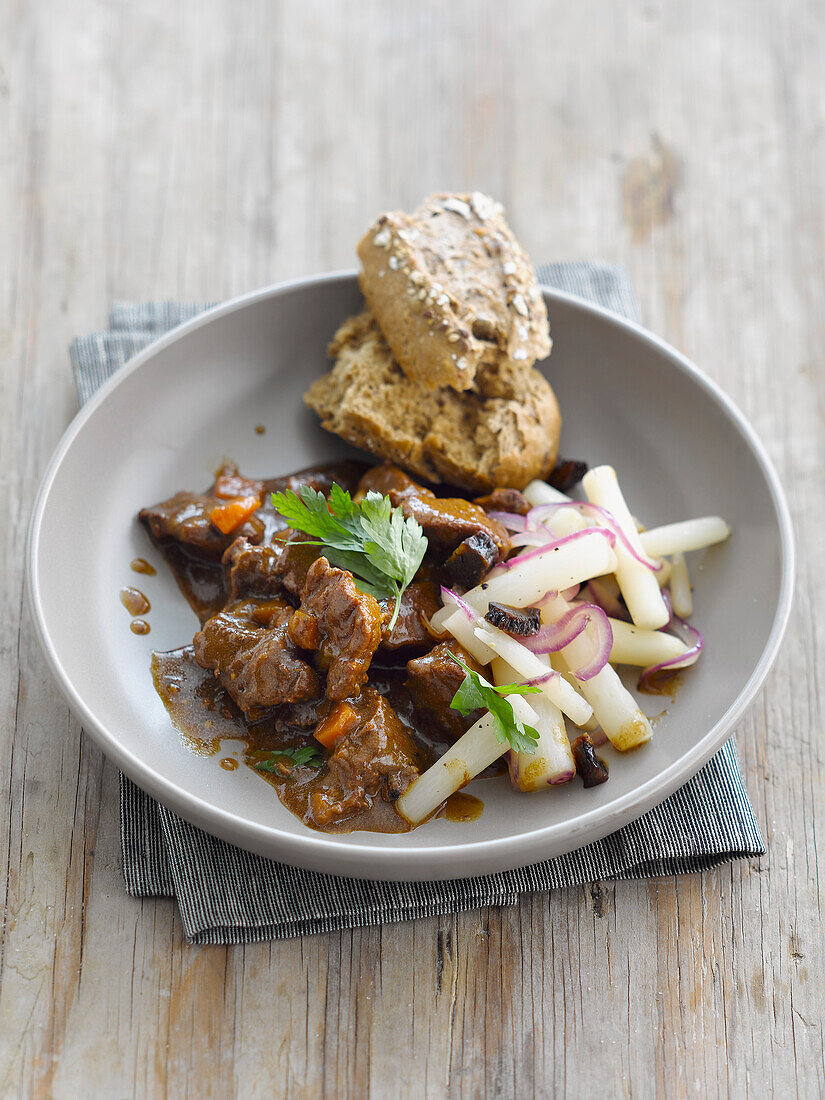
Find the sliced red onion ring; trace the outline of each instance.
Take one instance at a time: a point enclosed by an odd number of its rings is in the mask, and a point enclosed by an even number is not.
[[[527,528],[535,527],[545,522],[562,503],[567,503],[559,501],[559,502],[541,504],[531,508],[523,519],[525,519]]]
[[[566,771],[557,773],[547,780],[547,785],[550,786],[562,785],[571,781],[575,776],[575,771]]]
[[[540,529],[526,530],[512,536],[510,540],[511,546],[516,547],[532,547],[548,545],[554,542],[555,538],[552,533],[545,527]]]
[[[566,602],[570,602],[576,598],[579,593],[581,586],[580,584],[576,584],[560,593],[562,599]]]
[[[586,628],[588,620],[581,608],[574,608],[567,612],[554,623],[545,625],[534,635],[519,639],[519,642],[532,652],[538,654],[544,654],[559,651],[575,639]]]
[[[512,750],[507,753],[509,773],[512,785],[515,789],[520,790],[518,783],[520,775],[520,769],[518,763],[518,754]],[[571,781],[575,776],[575,770],[566,770],[553,773],[546,779],[546,785],[551,786],[562,785]]]
[[[558,590],[548,590],[539,600],[535,601],[532,606],[543,607],[548,603],[556,600],[559,596]]]
[[[601,608],[591,604],[579,605],[585,607],[592,630],[591,638],[594,644],[594,650],[591,660],[582,666],[572,669],[573,674],[581,681],[586,681],[594,677],[608,664],[613,642],[613,633],[608,617]]]
[[[470,622],[474,622],[478,618],[476,614],[465,600],[452,590],[442,586],[441,589],[441,595],[444,603],[452,602],[463,612]]]
[[[519,514],[506,512],[492,511],[487,513],[488,517],[497,521],[509,531],[522,532],[526,530],[528,526],[526,516]]]
[[[592,527],[578,531],[535,548],[512,558],[505,562],[499,564],[496,569],[507,570],[548,552],[552,551],[561,546],[579,540],[583,537],[596,533],[608,539],[611,547],[615,547],[616,536],[613,531],[599,527]]]
[[[539,687],[558,678],[560,674],[556,670],[548,669],[547,673],[543,674],[540,676],[531,678],[525,681],[525,685],[533,687]]]
[[[659,572],[663,565],[654,561],[636,550],[615,518],[609,510],[589,502],[571,501],[539,505],[529,511],[525,518],[527,522],[526,529],[530,529],[552,517],[556,510],[572,508],[584,516],[590,518],[598,517],[622,544],[625,549],[634,559],[654,572]]]
[[[593,627],[594,652],[590,661],[584,665],[572,670],[576,678],[582,681],[590,680],[600,672],[608,664],[613,642],[613,633],[607,616],[602,609],[592,605],[582,605],[589,609],[590,622]]]
[[[700,631],[674,614],[671,618],[670,627],[676,622],[688,635],[692,642],[689,649],[681,656],[644,668],[639,676],[639,686],[644,687],[649,682],[651,677],[665,670],[675,671],[695,664],[704,648],[705,640]]]
[[[626,610],[601,583],[598,579],[591,579],[585,587],[584,592],[591,600],[611,617],[626,621],[630,621]]]
[[[593,628],[591,635],[594,645],[594,655],[582,666],[571,670],[577,679],[586,681],[595,676],[608,662],[613,642],[612,630],[607,616],[601,608],[591,604],[578,604],[554,623],[545,626],[536,634],[519,640],[522,645],[537,654],[557,652],[566,647],[591,624]]]

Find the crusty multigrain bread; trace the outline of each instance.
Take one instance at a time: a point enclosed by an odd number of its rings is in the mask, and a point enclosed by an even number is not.
[[[341,324],[328,349],[335,367],[312,385],[304,400],[322,419],[322,426],[376,456],[398,464],[430,482],[446,482],[479,494],[500,486],[524,487],[532,478],[547,476],[554,466],[560,429],[558,405],[550,385],[537,370],[504,359],[494,367],[482,364],[471,388],[460,392],[448,387],[425,389],[402,372],[369,309]]]
[[[411,215],[400,211],[383,214],[357,245],[363,269],[359,276],[360,287],[396,359],[410,379],[430,388],[449,386],[457,390],[469,389],[481,364],[519,364],[527,367],[548,354],[551,346],[547,313],[530,260],[516,240],[504,218],[501,205],[477,191],[470,194],[434,194]]]

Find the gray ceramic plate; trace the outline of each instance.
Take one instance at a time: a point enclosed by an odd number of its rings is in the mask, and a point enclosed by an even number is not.
[[[735,532],[727,544],[694,556],[695,621],[707,636],[707,651],[674,702],[654,698],[648,711],[662,711],[652,744],[632,755],[611,757],[610,782],[587,792],[578,783],[533,795],[515,794],[504,780],[479,781],[471,788],[486,803],[482,818],[469,825],[436,820],[408,834],[327,836],[310,830],[282,807],[271,787],[246,767],[227,773],[214,757],[195,756],[174,730],[149,678],[150,651],[181,645],[192,638],[195,620],[135,519],[138,509],[183,487],[202,488],[223,456],[232,456],[250,476],[280,474],[348,451],[322,429],[300,399],[311,380],[327,368],[325,345],[338,323],[361,305],[356,280],[350,273],[311,278],[252,293],[204,314],[140,353],[77,415],[54,455],[35,504],[28,552],[31,601],[44,652],[72,709],[106,754],[143,789],[200,827],[243,847],[291,864],[358,877],[413,880],[462,877],[511,868],[571,850],[605,835],[652,807],[696,772],[721,745],[761,685],[776,655],[791,603],[793,567],[792,531],[779,483],[760,442],[728,398],[683,357],[644,330],[563,293],[545,291],[555,341],[552,356],[542,367],[554,386],[564,415],[562,453],[616,466],[634,512],[651,524],[716,512],[728,518]],[[128,565],[137,554],[154,560],[159,574],[139,580],[152,603],[150,635],[134,636],[119,598],[120,587],[136,580]]]

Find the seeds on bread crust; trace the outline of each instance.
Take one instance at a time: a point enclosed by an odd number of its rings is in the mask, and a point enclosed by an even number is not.
[[[401,367],[409,378],[430,389],[446,386],[461,391],[471,387],[480,364],[508,361],[529,365],[550,353],[550,339],[546,312],[532,266],[505,221],[501,205],[479,191],[468,194],[434,194],[411,215],[399,211],[382,215],[358,245],[363,268],[358,281]]]

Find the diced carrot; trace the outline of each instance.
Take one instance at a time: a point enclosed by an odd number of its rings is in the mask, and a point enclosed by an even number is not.
[[[210,520],[223,534],[230,534],[248,520],[260,506],[260,500],[254,496],[248,496],[234,499],[225,504],[216,506],[210,513]]]
[[[338,739],[353,729],[358,722],[358,713],[345,701],[339,701],[332,708],[329,713],[319,724],[314,733],[315,738],[326,748],[331,748]]]

